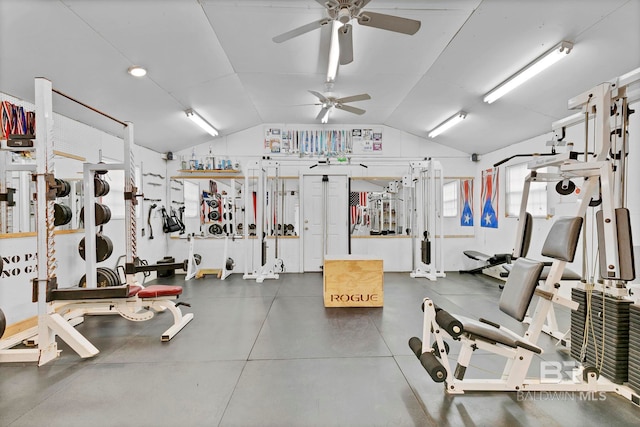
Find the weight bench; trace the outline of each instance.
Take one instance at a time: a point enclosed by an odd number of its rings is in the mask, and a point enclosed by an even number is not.
[[[479,267],[467,270],[459,270],[459,273],[464,274],[477,274],[482,273],[487,269],[502,265],[504,266],[509,265],[516,259],[511,253],[505,253],[490,255],[477,251],[471,250],[463,251],[464,255],[471,259],[482,262],[485,264]],[[523,238],[520,240],[521,244],[519,255],[525,257],[529,248],[531,240],[533,219],[531,214],[526,211],[524,227],[522,228]],[[498,277],[505,277],[501,271]]]
[[[542,250],[543,255],[554,259],[546,282],[543,287],[537,288],[544,265],[540,262],[524,258],[516,259],[499,301],[500,310],[521,322],[524,318],[534,294],[539,297],[532,321],[526,332],[520,335],[494,322],[483,319],[475,320],[449,313],[437,307],[429,297],[423,300],[424,321],[422,339],[414,337],[409,340],[409,346],[432,379],[437,382],[445,382],[447,393],[458,394],[470,391],[614,391],[616,386],[603,378],[598,379],[597,372],[592,368],[579,368],[583,381],[576,381],[577,376],[569,380],[545,381],[539,378],[525,378],[534,355],[544,353],[537,344],[545,318],[552,304],[559,301],[573,309],[577,309],[577,303],[564,299],[557,295],[557,289],[553,285],[561,275],[566,263],[573,261],[582,224],[582,217],[572,217],[558,219],[551,228]],[[464,377],[473,353],[477,348],[505,357],[507,361],[501,375],[494,379],[469,379]],[[448,347],[443,338],[450,338],[461,342],[461,348],[454,371],[447,356]]]
[[[178,305],[173,301],[182,294],[183,288],[179,286],[155,285],[144,287],[137,285],[125,285],[120,286],[90,289],[80,288],[74,288],[54,289],[49,292],[49,297],[55,308],[56,312],[68,320],[74,319],[74,324],[81,323],[83,314],[98,313],[103,314],[116,313],[131,321],[147,321],[154,317],[156,312],[168,310],[173,314],[173,325],[161,335],[161,341],[169,341],[193,319],[193,313],[183,314]]]

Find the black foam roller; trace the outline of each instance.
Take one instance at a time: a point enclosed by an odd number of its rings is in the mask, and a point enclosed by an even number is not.
[[[422,365],[427,372],[435,382],[442,382],[446,380],[447,375],[446,370],[441,364],[434,354],[430,352],[427,352],[422,354],[419,358]]]
[[[444,310],[439,310],[436,314],[436,323],[444,329],[454,338],[455,338],[461,335],[463,331],[463,326],[461,322],[446,311]]]
[[[409,346],[414,354],[415,354],[417,358],[421,358],[420,357],[422,353],[422,343],[420,339],[416,337],[412,337],[409,341]]]

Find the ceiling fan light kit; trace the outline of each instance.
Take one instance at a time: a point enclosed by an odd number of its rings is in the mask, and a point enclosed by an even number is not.
[[[562,41],[527,65],[486,94],[483,101],[490,104],[519,86],[544,70],[565,57],[570,53],[573,47],[573,43],[566,41]]]

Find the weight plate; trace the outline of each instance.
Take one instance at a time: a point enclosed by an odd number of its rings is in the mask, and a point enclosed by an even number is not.
[[[208,217],[210,220],[214,221],[218,221],[220,218],[220,213],[216,210],[212,210],[214,211],[209,212]]]
[[[223,218],[226,220],[227,219],[231,220],[232,218],[232,213],[228,212],[230,213],[225,212],[224,214],[223,212]]]
[[[194,254],[194,258],[196,265],[200,265],[202,260],[202,258],[200,254]]]
[[[213,209],[218,209],[219,205],[219,201],[216,199],[209,199],[211,200],[207,200],[207,205],[211,207]]]
[[[555,188],[557,193],[561,195],[567,195],[571,194],[575,191],[576,187],[574,183],[570,180],[564,180],[557,183]]]
[[[68,224],[72,218],[72,213],[70,208],[65,205],[54,203],[54,226],[59,226]]]
[[[6,327],[6,319],[4,314],[2,310],[0,308],[0,339],[3,335]]]
[[[185,259],[183,262],[183,267],[182,267],[185,272],[188,271],[188,259]]]
[[[102,268],[97,268],[96,275],[96,286],[99,288],[110,286],[110,279],[108,275],[104,272]],[[86,287],[86,275],[83,275],[79,282],[79,287],[84,288]]]
[[[109,222],[111,218],[111,212],[109,206],[98,203],[95,203],[95,225],[101,225],[105,224]],[[83,222],[85,221],[84,214],[84,206],[80,212],[80,217]]]
[[[113,245],[111,240],[105,235],[97,234],[96,237],[96,261],[99,262],[105,261],[107,259],[112,255],[113,249]],[[85,260],[85,240],[83,237],[80,242],[78,247],[79,253],[82,259]]]
[[[223,231],[222,227],[218,224],[213,224],[210,228],[210,232],[217,235],[223,233]]]
[[[235,263],[234,265],[234,261],[232,258],[228,258],[225,265],[225,269],[228,271],[229,271],[233,270]]]
[[[70,184],[66,181],[61,179],[55,178],[55,182],[58,187],[56,191],[56,197],[60,198],[68,196],[70,192],[71,188]]]

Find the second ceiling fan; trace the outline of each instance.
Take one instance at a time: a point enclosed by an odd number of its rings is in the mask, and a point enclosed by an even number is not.
[[[316,118],[317,120],[321,120],[322,123],[327,123],[329,112],[332,108],[336,108],[355,114],[360,115],[364,114],[366,110],[348,105],[344,105],[347,103],[372,99],[368,93],[339,98],[324,95],[318,92],[309,90],[309,92],[315,96],[320,100],[322,107]]]
[[[360,25],[384,29],[390,31],[411,35],[415,34],[419,29],[421,25],[420,21],[362,10],[371,0],[315,0],[327,9],[329,17],[318,20],[281,34],[273,38],[273,42],[280,43],[329,24],[333,21],[338,21],[343,24],[338,30],[338,40],[340,48],[339,64],[346,65],[353,61],[352,25],[348,23],[354,18]]]

